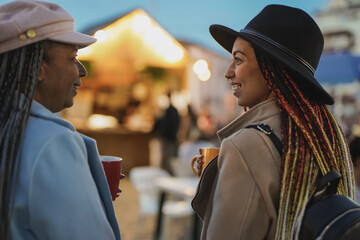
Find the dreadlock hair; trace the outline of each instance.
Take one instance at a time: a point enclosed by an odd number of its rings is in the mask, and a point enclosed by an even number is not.
[[[44,50],[44,42],[38,42],[7,52],[0,54],[0,141],[0,197],[0,239],[10,239],[10,229],[11,215],[15,192],[22,142],[27,122],[40,68]]]
[[[278,216],[276,239],[297,239],[302,219],[308,198],[314,191],[321,172],[322,176],[332,169],[337,170],[343,176],[338,189],[339,193],[347,195],[353,198],[353,179],[352,167],[348,147],[343,133],[332,114],[325,104],[315,102],[309,99],[299,87],[296,81],[299,76],[265,53],[255,48],[254,48],[258,63],[268,86],[275,96],[280,107],[281,117],[281,127],[283,145],[282,156],[280,200]]]

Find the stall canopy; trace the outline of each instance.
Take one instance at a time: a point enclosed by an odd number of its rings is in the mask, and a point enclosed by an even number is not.
[[[357,80],[360,80],[360,56],[358,56],[348,52],[324,52],[321,57],[315,74],[315,78],[322,84],[334,85],[341,84],[352,83]]]
[[[107,63],[121,59],[158,67],[167,67],[178,68],[184,66],[186,57],[186,49],[167,32],[142,9],[137,9],[129,13],[106,22],[89,28],[83,31],[88,34],[93,35],[99,40],[96,43],[86,48],[79,51],[79,58],[82,60],[102,59],[102,61],[106,60]]]

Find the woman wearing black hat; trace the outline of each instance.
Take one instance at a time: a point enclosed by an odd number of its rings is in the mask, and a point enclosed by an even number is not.
[[[349,154],[343,134],[326,104],[334,104],[333,99],[313,77],[323,48],[323,35],[314,20],[302,10],[280,5],[268,5],[239,32],[220,25],[211,25],[210,32],[217,42],[232,54],[232,61],[225,75],[229,82],[240,106],[244,107],[247,111],[218,132],[221,144],[219,157],[210,162],[202,174],[196,196],[193,201],[193,207],[203,221],[202,239],[296,239],[307,200],[313,191],[319,177],[334,168],[344,176],[338,188],[340,193],[353,197],[353,177]],[[280,153],[269,137],[262,132],[248,127],[265,124],[271,127],[273,132],[282,142]]]

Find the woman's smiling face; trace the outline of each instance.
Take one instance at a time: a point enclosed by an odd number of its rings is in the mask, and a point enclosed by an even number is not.
[[[54,42],[50,43],[46,43],[46,53],[41,65],[41,70],[39,75],[39,79],[34,99],[53,112],[58,112],[73,105],[73,99],[77,93],[77,91],[81,84],[80,78],[85,76],[87,72],[83,66],[77,59],[77,55],[78,47],[73,45],[62,44]]]
[[[229,81],[234,95],[237,97],[238,101],[237,101],[240,106],[248,107],[250,108],[263,101],[273,97],[273,95],[269,89],[261,71],[260,71],[254,50],[250,43],[243,39],[239,37],[235,41],[233,45],[232,54],[232,60],[230,65],[226,73],[225,72],[225,76]]]

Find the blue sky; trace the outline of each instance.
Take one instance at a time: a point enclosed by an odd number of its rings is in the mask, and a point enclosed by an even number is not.
[[[226,53],[212,38],[208,31],[210,24],[221,24],[238,30],[243,27],[265,6],[269,4],[282,4],[300,8],[307,12],[312,16],[318,11],[326,7],[330,0],[286,0],[280,1],[258,0],[182,0],[178,1],[168,0],[47,0],[59,4],[72,14],[75,18],[76,29],[80,31],[88,27],[126,13],[136,8],[142,8],[155,20],[177,39],[190,41],[202,45],[220,53]],[[11,0],[0,0],[1,4],[9,2]]]

